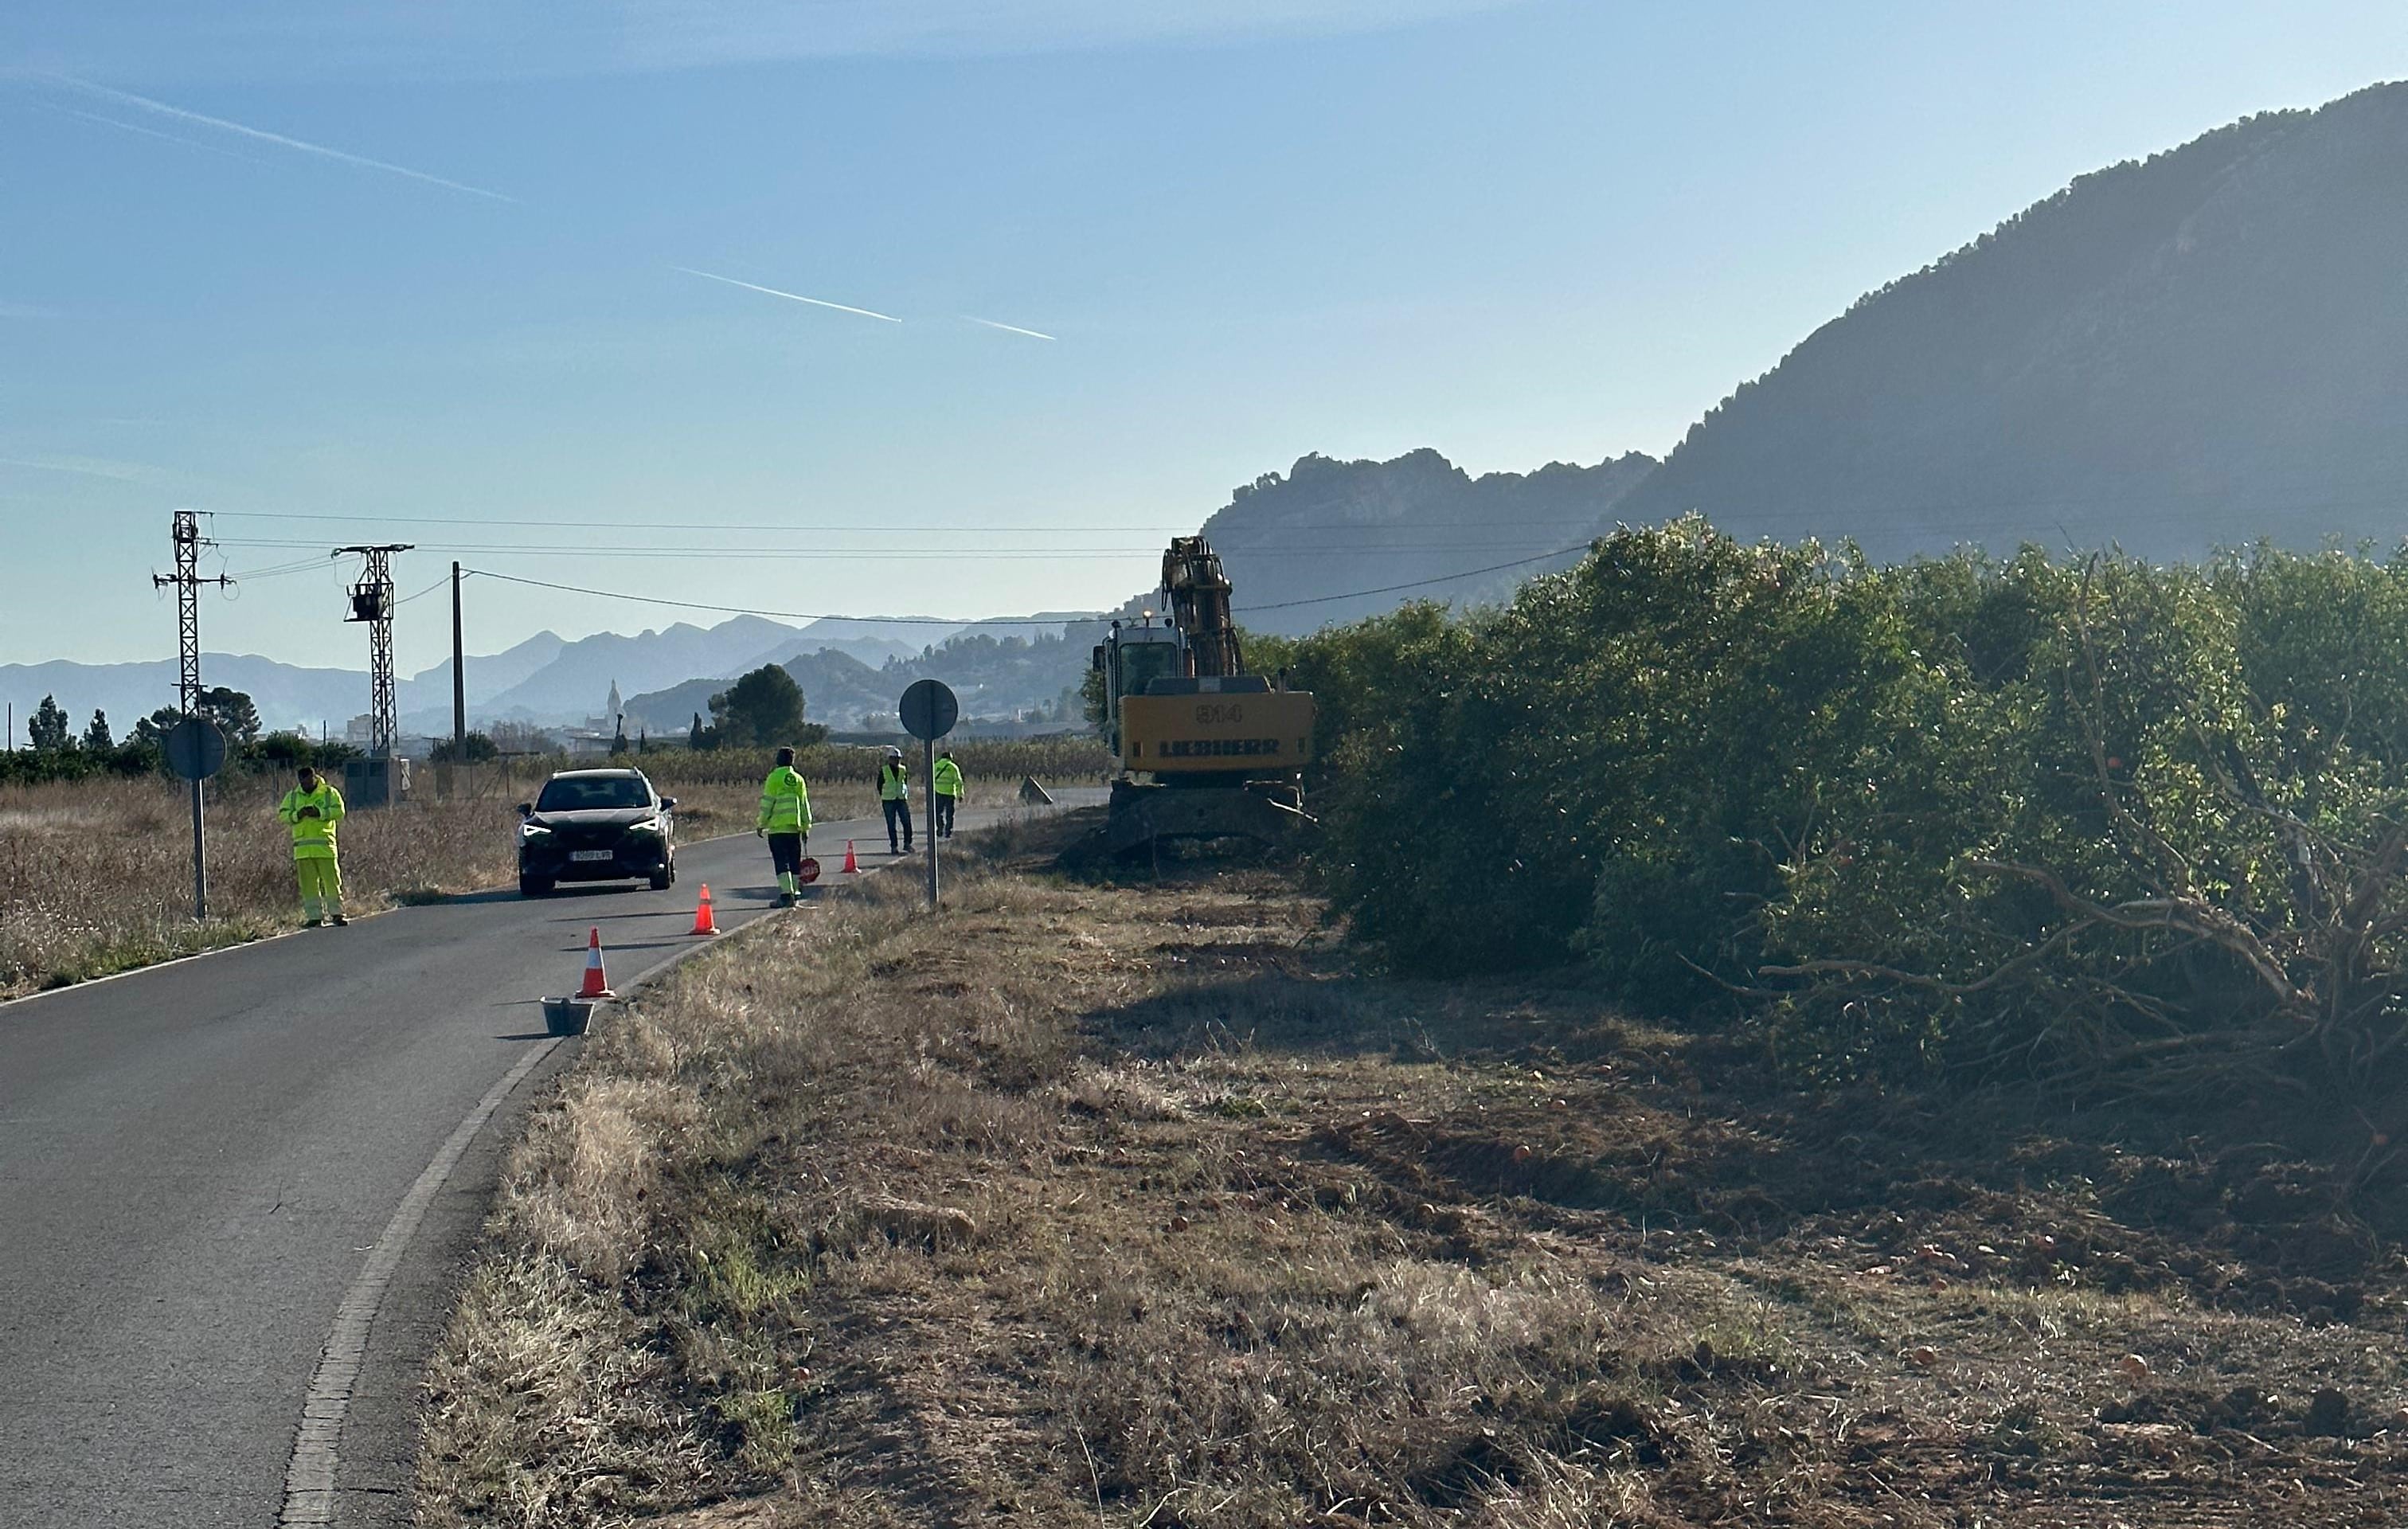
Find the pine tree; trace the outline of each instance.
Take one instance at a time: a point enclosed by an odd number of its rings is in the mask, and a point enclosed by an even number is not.
[[[82,738],[82,748],[94,752],[107,752],[114,750],[115,742],[104,710],[96,708]]]
[[[29,720],[28,734],[32,749],[36,752],[59,752],[68,749],[72,740],[71,724],[66,713],[56,703],[54,696],[46,695]]]

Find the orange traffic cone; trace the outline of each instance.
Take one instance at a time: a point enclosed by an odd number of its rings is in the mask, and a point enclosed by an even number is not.
[[[711,896],[708,884],[704,882],[701,886],[695,924],[690,933],[694,936],[714,936],[720,933],[714,916]]]
[[[616,994],[608,987],[598,926],[590,929],[587,957],[582,984],[577,997],[587,1000],[615,998]]]
[[[859,870],[853,842],[848,839],[842,869],[844,874],[858,874]]]

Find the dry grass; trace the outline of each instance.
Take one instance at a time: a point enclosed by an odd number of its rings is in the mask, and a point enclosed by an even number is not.
[[[259,936],[298,918],[288,832],[273,814],[286,782],[261,779],[213,784],[207,817],[212,920],[193,922],[189,811],[182,785],[164,780],[112,780],[0,788],[0,995],[66,982]],[[508,811],[483,802],[354,813],[341,827],[347,905],[364,911],[408,899],[499,884],[514,872]]]
[[[211,919],[193,922],[189,812],[183,786],[172,781],[115,779],[0,787],[0,998],[264,936],[294,924],[299,917],[287,833],[273,810],[288,782],[278,777],[212,782],[207,817]],[[340,833],[347,905],[353,912],[508,883],[515,874],[511,806],[540,787],[540,772],[513,779],[461,773],[459,800],[435,802],[434,771],[423,768],[421,799],[393,812],[355,812]],[[680,834],[688,840],[749,830],[757,816],[758,783],[705,781],[661,786],[679,799]],[[875,790],[866,779],[813,782],[813,812],[824,821],[876,817]],[[1018,785],[970,781],[971,801],[1005,799]]]
[[[2312,1276],[2245,1232],[2170,1230],[2141,1210],[2165,1160],[2036,1137],[1979,1139],[1987,1122],[1741,1093],[1732,1058],[1604,1015],[1571,987],[1417,986],[1356,972],[1312,902],[1268,871],[1171,873],[1140,885],[1070,884],[1037,872],[1034,852],[1068,825],[1019,831],[931,922],[896,879],[751,929],[601,1031],[513,1157],[485,1253],[433,1370],[422,1464],[422,1520],[432,1524],[659,1522],[709,1529],[987,1522],[1148,1525],[1431,1524],[2163,1525],[2399,1522],[2404,1508],[2401,1260],[2387,1251]]]

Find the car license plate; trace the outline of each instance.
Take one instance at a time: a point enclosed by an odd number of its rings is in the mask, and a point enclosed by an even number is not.
[[[609,862],[615,858],[614,851],[608,850],[581,850],[571,852],[570,859],[575,862],[583,863],[593,863]]]

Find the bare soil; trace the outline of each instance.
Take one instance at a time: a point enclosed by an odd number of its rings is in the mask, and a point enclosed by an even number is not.
[[[747,931],[596,1036],[517,1150],[483,1254],[432,1376],[421,1474],[426,1523],[1280,1525],[1298,1523],[1947,1525],[2381,1524],[2408,1521],[2408,1265],[2356,1213],[2370,1193],[2362,1165],[2322,1168],[2275,1146],[2217,1141],[2186,1122],[2009,1098],[1812,1097],[1784,1091],[1745,1047],[1631,1022],[1587,997],[1576,975],[1517,984],[1414,984],[1364,970],[1315,901],[1279,868],[1175,862],[1125,882],[1067,880],[1050,870],[1051,839],[1076,822],[993,842],[936,920],[896,880]]]

